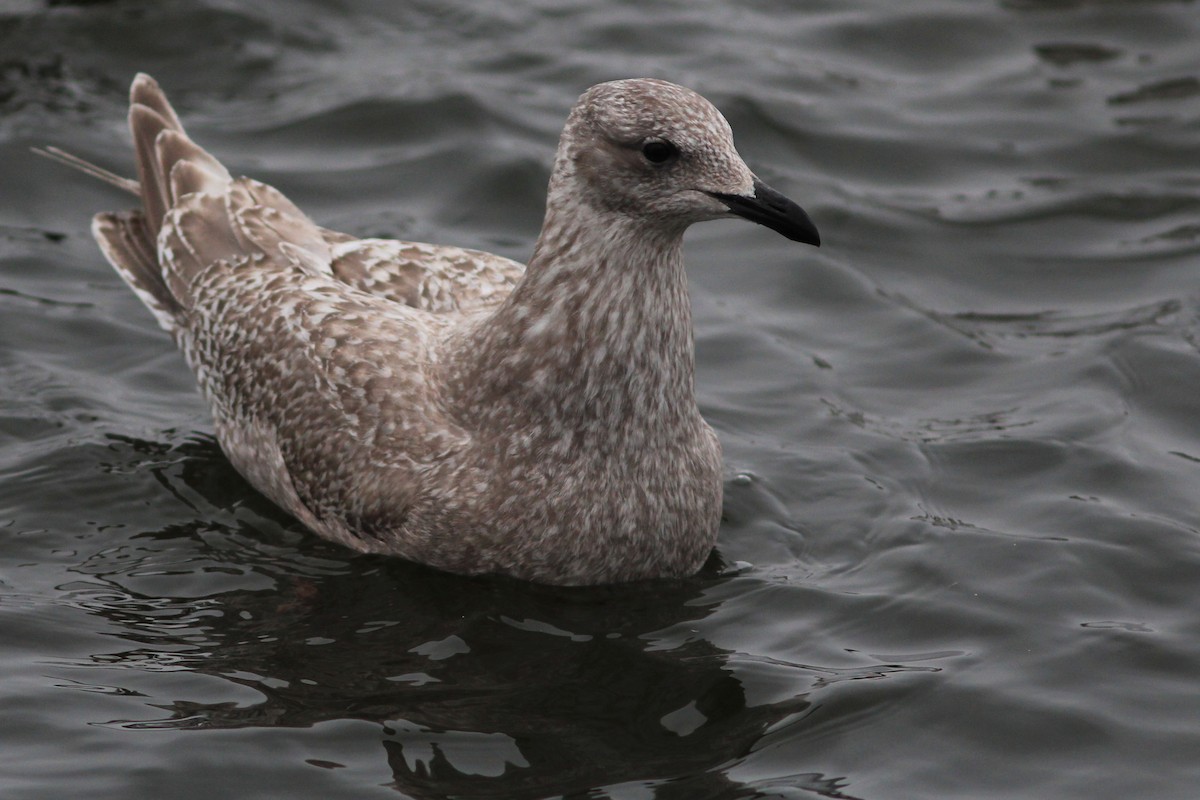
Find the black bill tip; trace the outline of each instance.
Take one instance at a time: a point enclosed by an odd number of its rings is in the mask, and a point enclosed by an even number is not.
[[[732,213],[772,229],[791,240],[820,247],[820,234],[807,214],[798,204],[755,178],[753,196],[712,192],[705,192],[725,205]]]

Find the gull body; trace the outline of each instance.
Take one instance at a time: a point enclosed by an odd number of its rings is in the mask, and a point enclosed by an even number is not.
[[[130,119],[139,180],[124,179],[55,150],[54,156],[140,196],[140,209],[96,215],[92,230],[104,254],[182,350],[211,409],[217,438],[231,463],[254,487],[320,535],[356,550],[391,554],[459,573],[500,573],[544,583],[587,584],[687,575],[699,569],[714,545],[722,509],[721,445],[696,406],[690,306],[681,253],[682,233],[694,222],[737,215],[768,226],[792,239],[817,244],[817,232],[800,207],[759,182],[735,150],[729,125],[713,106],[691,90],[650,78],[598,84],[582,95],[567,119],[550,180],[544,225],[527,266],[488,253],[447,246],[354,237],[320,228],[275,188],[231,173],[189,138],[156,82],[141,74],[132,85]]]

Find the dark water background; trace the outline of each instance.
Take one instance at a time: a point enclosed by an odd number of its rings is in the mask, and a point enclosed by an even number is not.
[[[1200,16],[1197,3],[1105,0],[778,0],[554,3],[229,0],[5,1],[0,4],[0,798],[545,798],[1198,798],[1200,789]],[[278,185],[323,224],[348,231],[481,247],[524,260],[538,232],[549,162],[567,108],[594,81],[656,75],[699,89],[729,116],[745,159],[769,182],[806,205],[826,239],[819,252],[738,222],[701,225],[688,234],[702,406],[724,441],[728,470],[720,568],[682,582],[576,591],[447,576],[394,560],[356,556],[311,536],[252,492],[223,459],[185,365],[89,240],[89,215],[129,202],[109,189],[28,155],[28,146],[49,142],[129,173],[125,90],[137,69],[163,82],[194,136],[232,167]]]

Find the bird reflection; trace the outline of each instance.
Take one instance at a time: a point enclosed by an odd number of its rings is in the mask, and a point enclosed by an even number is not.
[[[730,654],[701,637],[679,634],[716,607],[705,592],[725,580],[717,558],[696,578],[634,585],[578,588],[544,587],[505,579],[453,576],[394,559],[352,554],[299,533],[298,546],[230,548],[230,541],[254,542],[259,532],[231,510],[252,493],[226,465],[211,439],[166,445],[125,440],[118,449],[126,460],[137,461],[207,517],[187,526],[133,535],[124,547],[109,548],[77,567],[107,591],[102,601],[80,604],[118,624],[139,647],[103,658],[133,666],[167,652],[177,665],[255,689],[261,699],[251,703],[153,702],[166,716],[119,723],[126,727],[194,729],[313,726],[330,720],[355,719],[380,723],[382,746],[398,791],[415,798],[458,796],[512,798],[583,795],[596,787],[634,781],[650,782],[656,798],[771,796],[732,781],[724,770],[751,749],[772,725],[809,707],[805,697],[749,706],[743,686],[729,666]],[[215,582],[209,595],[148,596],[139,584],[155,562]],[[839,798],[837,782],[809,775],[809,792]],[[267,588],[227,588],[222,580],[243,581],[268,577]],[[287,526],[287,519],[263,517],[263,524]]]

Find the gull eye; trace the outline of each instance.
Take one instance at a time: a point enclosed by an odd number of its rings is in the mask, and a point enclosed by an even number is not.
[[[667,141],[659,139],[651,139],[644,143],[641,150],[642,154],[646,160],[654,164],[665,164],[675,161],[679,156],[679,150],[675,145]]]

